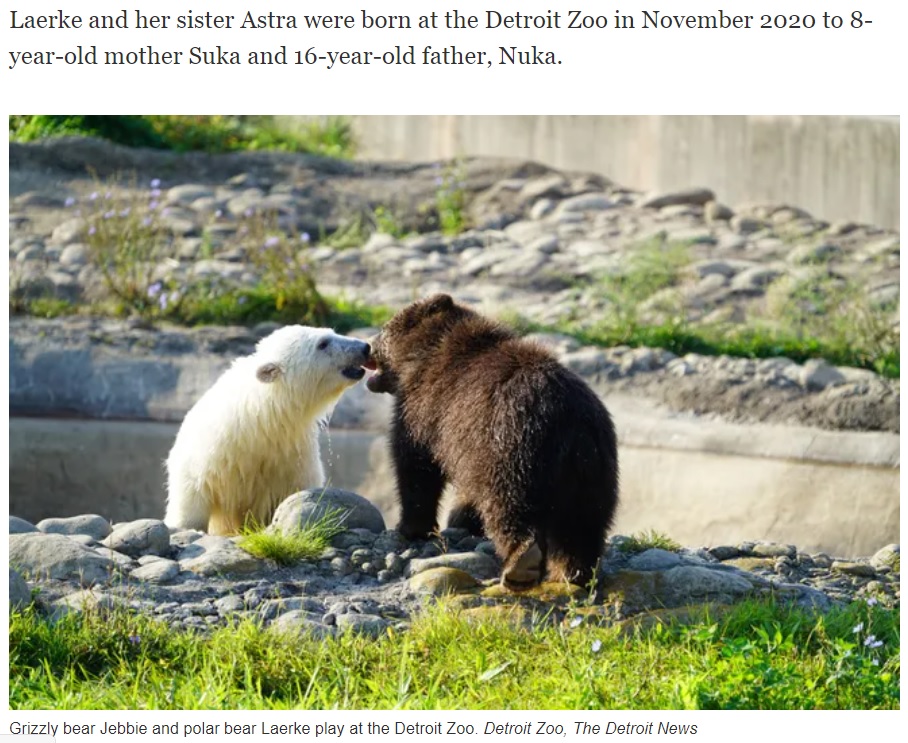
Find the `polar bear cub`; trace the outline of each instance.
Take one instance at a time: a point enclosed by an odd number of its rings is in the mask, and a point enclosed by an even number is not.
[[[324,485],[324,473],[319,450],[319,425],[345,390],[365,376],[365,368],[372,368],[369,343],[334,333],[331,329],[296,326],[285,326],[259,341],[253,354],[236,360],[186,414],[166,462],[168,493],[165,521],[171,527],[198,529],[221,535],[236,534],[249,520],[267,525],[279,503],[295,491]]]

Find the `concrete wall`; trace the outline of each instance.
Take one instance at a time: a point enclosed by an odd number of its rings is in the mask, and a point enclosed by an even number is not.
[[[898,450],[880,434],[869,434],[871,445],[866,457],[852,445],[855,464],[832,463],[822,450],[812,457],[790,458],[804,452],[795,434],[773,451],[768,439],[755,442],[763,456],[742,455],[747,439],[723,436],[715,429],[704,431],[698,443],[687,427],[647,436],[655,428],[644,426],[633,431],[616,418],[622,438],[619,459],[621,466],[621,505],[613,532],[626,534],[655,528],[687,546],[698,547],[762,539],[796,544],[800,549],[845,557],[868,556],[887,543],[899,542],[899,468],[867,463],[898,458]],[[165,503],[165,473],[162,465],[178,428],[168,423],[10,418],[10,513],[35,522],[45,517],[97,513],[113,520],[162,517]],[[332,431],[322,448],[330,484],[365,494],[381,509],[389,527],[397,523],[397,503],[387,444],[381,435],[359,431]],[[815,437],[855,441],[863,435],[815,431]],[[890,453],[880,458],[880,449]]]
[[[850,220],[899,229],[900,127],[899,117],[638,116],[353,116],[361,157],[369,159],[428,160],[474,155],[502,156],[530,159],[558,168],[599,172],[619,184],[646,191],[702,185],[713,189],[720,200],[732,206],[752,202],[786,203],[798,206],[827,221]]]

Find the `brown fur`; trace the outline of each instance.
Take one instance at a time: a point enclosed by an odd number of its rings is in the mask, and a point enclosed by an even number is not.
[[[388,322],[374,342],[374,360],[379,371],[366,382],[371,391],[395,394],[396,403],[390,438],[403,517],[398,528],[408,538],[424,537],[437,529],[438,502],[446,482],[454,484],[459,498],[450,523],[476,531],[481,524],[504,562],[502,582],[511,589],[526,589],[546,576],[583,583],[590,580],[617,503],[617,456],[615,432],[608,412],[588,386],[540,345],[518,339],[512,331],[454,302],[443,294],[409,305]]]

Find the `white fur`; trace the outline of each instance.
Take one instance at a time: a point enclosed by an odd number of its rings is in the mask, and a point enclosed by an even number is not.
[[[219,535],[239,532],[249,516],[260,524],[267,524],[278,504],[292,493],[325,484],[318,439],[319,425],[347,387],[356,382],[342,375],[342,368],[361,365],[363,343],[337,335],[328,329],[290,326],[279,329],[259,342],[253,355],[236,359],[186,415],[166,463],[168,478],[168,498],[165,521],[169,526],[205,530]],[[327,341],[326,349],[317,347]]]

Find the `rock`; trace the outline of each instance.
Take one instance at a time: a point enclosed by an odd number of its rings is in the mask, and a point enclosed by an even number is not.
[[[109,612],[114,610],[123,603],[109,594],[92,590],[82,590],[68,595],[54,602],[54,609],[64,610],[60,613],[79,612]]]
[[[149,583],[161,584],[168,583],[175,579],[178,575],[180,571],[180,566],[176,561],[170,560],[160,560],[160,561],[149,563],[141,566],[131,571],[130,576],[131,579]]]
[[[781,272],[775,269],[762,266],[756,266],[753,268],[745,270],[737,274],[732,280],[730,285],[732,289],[738,292],[752,294],[762,294],[766,286],[780,276]]]
[[[704,215],[708,222],[727,221],[734,217],[734,211],[727,206],[719,202],[713,200],[706,203],[704,210]]]
[[[682,190],[651,194],[641,201],[638,205],[645,208],[660,209],[667,206],[680,205],[695,205],[702,206],[715,199],[715,195],[711,190],[704,188],[692,188]]]
[[[386,528],[380,511],[370,501],[355,493],[335,488],[327,487],[302,491],[292,495],[283,501],[276,510],[272,522],[272,527],[286,532],[298,529],[311,522],[317,522],[332,514],[339,518],[344,528],[349,529],[361,528],[377,533],[383,532]]]
[[[9,538],[9,564],[27,578],[34,581],[47,580],[74,580],[85,586],[105,582],[115,574],[116,568],[115,562],[105,558],[90,549],[79,545],[64,535],[36,532],[21,534],[11,534]]]
[[[766,227],[766,223],[758,219],[754,219],[740,216],[736,216],[731,219],[730,224],[731,228],[736,232],[743,235],[749,235],[761,231]]]
[[[9,568],[9,611],[12,612],[16,610],[23,609],[31,603],[31,592],[26,582],[16,570]]]
[[[134,557],[146,554],[165,556],[169,554],[171,549],[169,529],[164,522],[156,519],[141,519],[116,525],[111,533],[101,544],[118,552]]]
[[[499,574],[500,567],[498,561],[492,556],[479,552],[469,552],[465,553],[451,553],[439,555],[433,557],[412,559],[405,571],[406,577],[413,577],[425,571],[437,568],[453,568],[467,573],[478,580],[483,580],[495,577]]]
[[[819,391],[827,388],[845,383],[845,377],[836,367],[832,366],[822,359],[813,359],[806,362],[801,369],[800,378],[801,385],[807,389],[813,391]]]
[[[337,628],[342,631],[350,631],[372,637],[377,637],[385,633],[390,626],[392,624],[379,616],[368,614],[345,613],[337,616]]]
[[[75,267],[82,266],[88,263],[90,257],[88,249],[86,245],[79,243],[73,243],[67,245],[61,253],[59,260],[60,264],[64,266],[70,266]]]
[[[198,200],[206,198],[213,198],[216,194],[211,187],[200,184],[182,184],[184,185],[174,186],[168,190],[165,199],[166,203],[171,204],[189,205]]]
[[[601,211],[612,208],[616,206],[615,202],[604,194],[600,193],[587,193],[565,199],[558,204],[555,211],[555,216],[560,215],[570,212],[582,212]]]
[[[751,554],[758,557],[775,557],[784,556],[794,558],[798,552],[794,545],[790,545],[774,543],[756,543],[751,550]]]
[[[267,564],[239,548],[228,538],[210,535],[201,538],[186,548],[180,556],[179,564],[181,569],[191,571],[202,576],[237,575],[249,575],[265,569]]]
[[[718,560],[727,560],[739,556],[741,553],[739,549],[735,546],[725,545],[722,545],[714,547],[708,549],[709,553]]]
[[[80,218],[72,218],[58,225],[53,231],[50,237],[50,242],[56,245],[64,246],[73,243],[80,243],[85,236],[86,228],[86,223],[84,219]]]
[[[10,515],[9,518],[9,534],[18,534],[34,532],[39,530],[29,522],[18,517]]]
[[[570,186],[567,180],[562,176],[557,174],[553,174],[527,181],[520,190],[520,199],[526,203],[530,203],[543,198],[550,199],[561,199],[569,195],[570,191]]]
[[[676,553],[661,549],[655,548],[651,548],[632,556],[628,561],[628,567],[633,570],[662,570],[674,567],[681,564],[682,560],[680,556]]]
[[[876,575],[876,570],[872,565],[858,562],[835,560],[832,564],[832,570],[851,575],[866,577],[872,577]]]
[[[884,568],[894,569],[896,564],[900,562],[900,544],[889,544],[877,551],[870,559],[870,564],[877,569]]]
[[[493,265],[489,271],[490,277],[527,278],[533,276],[549,261],[548,255],[542,252],[526,250],[506,260]]]
[[[608,356],[602,349],[595,347],[587,347],[575,351],[563,354],[560,359],[562,364],[576,373],[582,376],[592,376],[608,368],[611,364]]]
[[[817,245],[801,245],[795,248],[788,254],[787,258],[788,262],[798,265],[818,263],[825,262],[831,258],[841,254],[841,248],[837,245],[830,243],[821,243]]]
[[[541,198],[534,203],[529,212],[529,217],[534,220],[541,220],[553,212],[556,204],[552,199],[546,198]]]
[[[551,254],[557,252],[559,248],[559,238],[553,234],[546,234],[538,237],[528,242],[526,248],[530,251],[536,251],[545,254]]]
[[[300,610],[295,610],[284,613],[277,617],[270,626],[271,631],[283,634],[308,634],[320,639],[336,634],[336,628],[322,624],[319,615]]]
[[[418,594],[427,594],[437,596],[453,593],[459,593],[479,586],[479,582],[468,573],[459,569],[447,567],[437,567],[420,572],[409,580],[409,589]]]
[[[108,521],[99,515],[89,514],[65,518],[50,518],[42,520],[36,525],[38,530],[47,533],[52,533],[68,535],[86,535],[97,541],[104,539],[111,533],[111,527]]]

